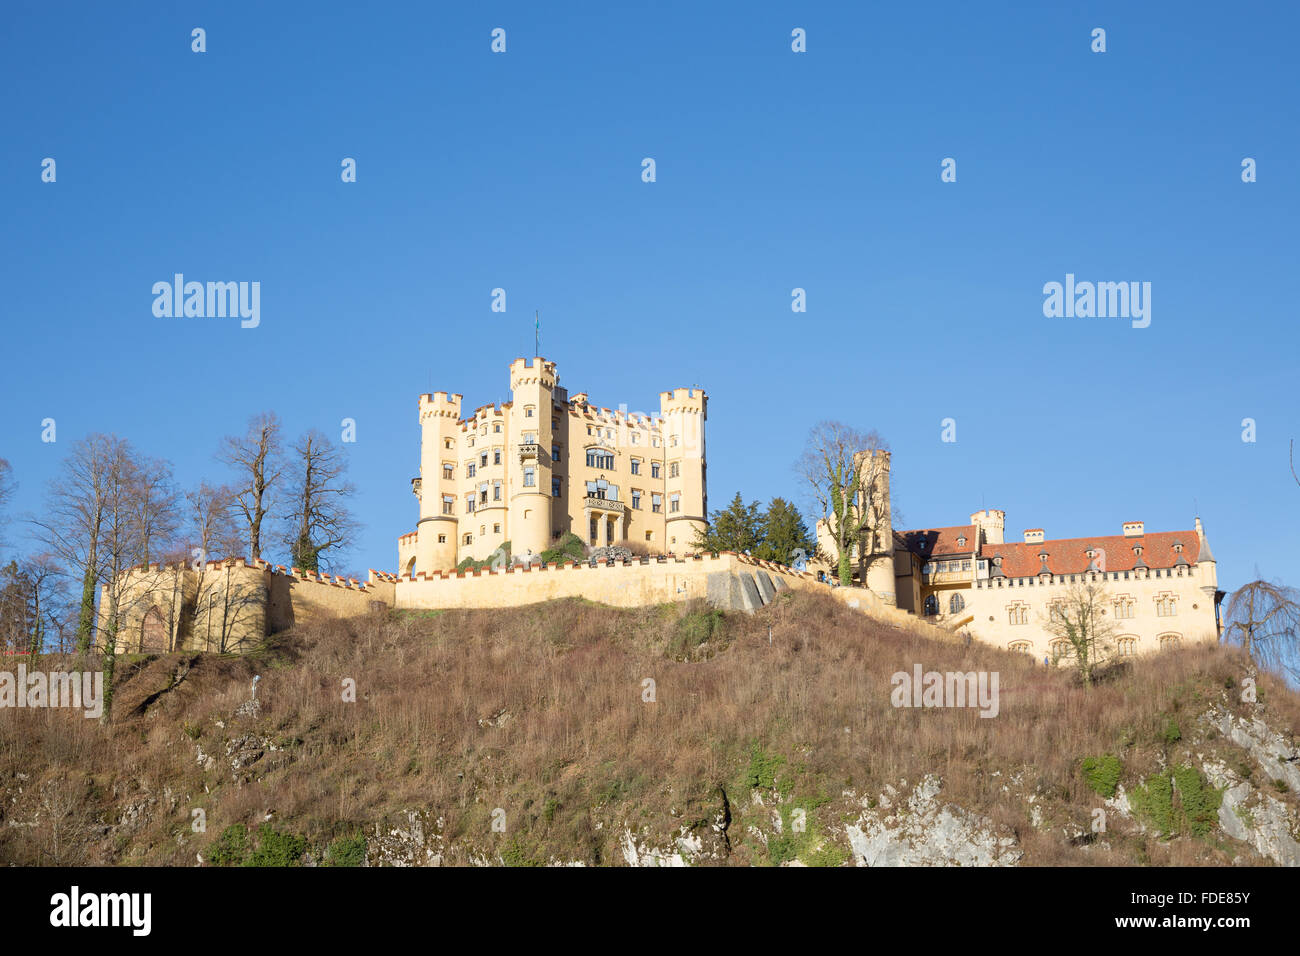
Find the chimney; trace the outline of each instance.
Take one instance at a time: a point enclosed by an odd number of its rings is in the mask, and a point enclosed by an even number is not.
[[[1135,522],[1125,522],[1123,525],[1123,535],[1126,537],[1138,537],[1144,535],[1144,523],[1140,521]]]
[[[1027,529],[1024,533],[1024,543],[1041,543],[1044,539],[1044,529],[1038,528],[1034,529]]]

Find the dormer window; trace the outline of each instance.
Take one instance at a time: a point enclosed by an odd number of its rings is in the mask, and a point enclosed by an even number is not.
[[[964,547],[967,541],[966,536],[962,535],[957,538],[957,543],[959,547]]]

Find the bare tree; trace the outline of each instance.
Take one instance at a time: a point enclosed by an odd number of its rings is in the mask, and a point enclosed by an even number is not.
[[[68,611],[66,581],[62,568],[52,555],[44,554],[13,561],[0,571],[0,645],[17,653],[25,652],[33,656],[43,652],[52,638],[61,639],[66,625]]]
[[[1068,657],[1077,664],[1085,688],[1092,685],[1095,668],[1113,655],[1115,647],[1116,624],[1106,614],[1109,601],[1105,588],[1097,583],[1089,582],[1071,587],[1065,596],[1051,603],[1048,619],[1042,624],[1047,632],[1068,643]]]
[[[875,559],[893,555],[891,500],[889,489],[889,470],[886,462],[888,446],[875,431],[863,433],[837,421],[824,421],[817,424],[810,433],[805,450],[796,467],[817,505],[835,552],[823,556],[836,566],[841,586],[851,585],[853,558],[857,555],[861,582],[865,587],[867,569]]]
[[[0,551],[9,545],[5,536],[10,519],[9,510],[15,495],[17,487],[13,477],[11,464],[5,459],[0,458]]]
[[[80,577],[81,591],[76,634],[77,651],[83,654],[90,649],[95,627],[95,601],[101,570],[100,548],[108,496],[108,475],[128,453],[129,444],[115,436],[92,434],[74,443],[57,476],[48,485],[44,518],[34,520],[38,538],[72,571]]]
[[[242,509],[237,500],[237,492],[232,485],[213,485],[203,480],[196,488],[186,493],[186,524],[187,546],[190,556],[196,560],[205,562],[214,557],[232,557],[240,553],[242,542],[236,514]]]
[[[1236,589],[1229,599],[1225,615],[1224,642],[1240,645],[1258,666],[1289,676],[1293,680],[1300,679],[1300,591],[1273,581],[1255,580]]]
[[[249,556],[255,560],[262,557],[264,523],[273,506],[275,493],[284,468],[280,421],[273,411],[252,417],[245,436],[229,436],[223,439],[217,458],[235,470],[237,477],[233,485],[237,507],[243,514],[248,530]]]
[[[285,539],[293,566],[308,570],[320,570],[323,564],[328,564],[328,552],[342,550],[351,544],[356,525],[346,504],[356,489],[344,479],[347,467],[347,459],[322,432],[312,429],[300,437],[294,446],[289,473],[289,500],[285,515]]]

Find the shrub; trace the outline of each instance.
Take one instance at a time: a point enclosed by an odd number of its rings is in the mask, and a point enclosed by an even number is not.
[[[338,837],[327,848],[324,859],[323,865],[333,867],[357,867],[365,864],[367,843],[364,835],[358,833],[354,835]]]
[[[232,824],[224,829],[217,839],[209,848],[208,861],[217,866],[239,866],[244,864],[249,851],[249,836],[247,828],[242,824]]]
[[[1093,791],[1107,799],[1114,797],[1121,774],[1122,764],[1116,756],[1108,754],[1100,757],[1088,757],[1083,760],[1081,767],[1085,780]]]
[[[567,532],[552,548],[543,552],[540,559],[548,564],[564,563],[582,560],[585,555],[585,546],[581,538],[572,532]]]
[[[1211,832],[1217,821],[1217,813],[1222,801],[1222,792],[1209,785],[1195,767],[1181,765],[1153,775],[1134,791],[1132,803],[1138,814],[1157,829],[1165,838],[1185,833],[1203,837]]]
[[[242,865],[261,867],[284,867],[300,865],[300,859],[307,848],[307,842],[304,837],[276,830],[268,823],[263,823],[257,832],[258,846]]]

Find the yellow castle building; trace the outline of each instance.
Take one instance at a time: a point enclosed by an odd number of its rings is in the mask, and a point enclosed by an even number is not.
[[[463,411],[461,394],[436,392],[419,397],[418,414],[421,432],[420,470],[411,487],[420,505],[416,529],[398,539],[399,575],[449,570],[465,559],[486,560],[508,541],[514,556],[542,554],[570,531],[592,546],[638,543],[654,552],[677,553],[689,550],[697,530],[705,529],[707,510],[705,435],[708,396],[699,388],[678,388],[661,393],[656,415],[592,405],[586,392],[570,394],[560,383],[554,361],[518,358],[509,365],[511,401]]]
[[[1006,512],[987,509],[971,514],[969,524],[898,531],[890,527],[889,484],[889,451],[877,450],[863,455],[862,469],[871,468],[884,503],[875,507],[877,534],[893,541],[893,548],[875,548],[879,555],[868,563],[865,582],[861,580],[854,549],[854,583],[872,591],[883,602],[950,629],[966,631],[979,640],[1054,661],[1069,656],[1068,642],[1053,631],[1050,620],[1072,591],[1090,584],[1100,589],[1116,656],[1128,656],[1187,643],[1218,640],[1220,629],[1218,609],[1224,594],[1217,586],[1217,566],[1199,516],[1189,530],[1147,533],[1143,521],[1124,522],[1120,534],[1063,539],[1049,539],[1042,528],[1025,529],[1022,541],[1005,541]],[[817,523],[821,575],[833,576],[836,548],[824,520]]]

